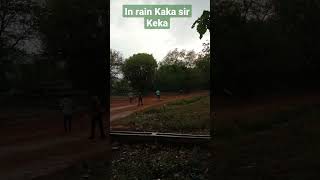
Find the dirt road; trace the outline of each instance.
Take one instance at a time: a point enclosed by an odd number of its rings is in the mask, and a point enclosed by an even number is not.
[[[60,169],[68,167],[71,164],[82,159],[87,158],[96,153],[105,153],[108,157],[109,146],[106,140],[97,139],[93,141],[88,140],[88,136],[89,132],[87,126],[89,125],[88,120],[85,115],[80,113],[76,115],[73,124],[73,132],[66,134],[63,129],[63,121],[61,115],[57,112],[51,111],[35,113],[32,117],[27,117],[24,113],[14,112],[16,113],[1,114],[0,149],[0,180],[30,179],[42,175],[52,173]]]
[[[78,161],[85,159],[100,153],[110,156],[110,147],[107,140],[102,140],[98,138],[93,141],[88,139],[90,123],[90,119],[87,113],[83,112],[76,113],[72,123],[72,132],[68,134],[64,132],[63,125],[63,118],[61,113],[57,110],[42,110],[29,108],[20,110],[4,111],[0,111],[0,180],[27,180],[63,169],[73,164]],[[161,102],[153,97],[148,97],[144,98],[144,106],[138,108],[135,104],[129,105],[127,98],[112,98],[110,111],[111,113],[110,119],[113,121],[131,114],[137,111],[153,106],[161,105],[173,100],[189,97],[199,93],[180,96],[169,94],[163,96]]]
[[[84,112],[77,113],[74,118],[72,132],[69,134],[64,133],[62,116],[59,111],[51,110],[30,109],[8,111],[0,110],[0,180],[27,180],[35,177],[54,172],[67,167],[79,161],[101,153],[108,157],[110,154],[110,147],[106,140],[97,139],[93,141],[88,140],[90,121],[88,115]],[[222,119],[228,119],[232,116],[241,116],[265,113],[276,110],[283,107],[290,106],[294,104],[308,104],[320,102],[320,95],[299,95],[284,97],[271,97],[264,101],[248,102],[241,101],[238,105],[233,102],[224,106],[226,100],[215,98],[218,105],[221,101],[221,107],[217,109],[217,118]],[[144,98],[144,107],[137,107],[135,103],[130,105],[127,98],[113,97],[111,103],[111,114],[110,119],[113,122],[120,118],[140,110],[153,106],[158,106],[173,100],[194,96],[195,94],[180,96],[173,94],[163,95],[161,102],[152,96]]]
[[[143,106],[137,106],[137,100],[135,100],[131,105],[129,102],[128,98],[124,97],[118,97],[114,98],[111,102],[110,114],[111,128],[112,126],[112,122],[118,119],[120,119],[129,115],[135,112],[152,107],[162,105],[176,100],[194,97],[194,96],[209,95],[207,91],[201,91],[199,92],[194,93],[179,95],[181,94],[170,93],[169,95],[169,93],[162,95],[161,99],[159,100],[154,96],[151,95],[143,98]]]

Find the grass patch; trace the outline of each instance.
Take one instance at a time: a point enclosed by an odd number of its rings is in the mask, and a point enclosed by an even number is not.
[[[194,97],[187,100],[179,100],[175,102],[164,105],[160,107],[147,109],[144,111],[134,114],[123,119],[117,121],[116,123],[129,127],[130,130],[141,131],[139,130],[150,131],[165,132],[188,133],[205,134],[209,134],[210,128],[210,105],[209,96],[201,96],[199,97]]]

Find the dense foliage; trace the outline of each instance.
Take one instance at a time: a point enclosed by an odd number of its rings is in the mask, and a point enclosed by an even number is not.
[[[136,90],[142,92],[151,88],[153,83],[156,69],[157,65],[157,63],[153,56],[149,54],[143,53],[137,53],[139,54],[135,54],[127,59],[124,63],[122,67],[122,71],[126,80],[130,82],[130,86]]]
[[[205,50],[206,48],[210,49],[209,44],[204,44],[204,51],[201,53],[196,53],[193,51],[188,51],[182,50],[180,51],[176,49],[170,51],[161,63],[159,68],[157,72],[157,78],[155,84],[156,88],[166,91],[173,91],[184,90],[184,91],[205,89],[209,89],[210,77],[210,52]]]
[[[15,61],[26,54],[26,51],[30,51],[30,47],[26,47],[25,45],[27,41],[31,42],[38,35],[37,33],[39,22],[40,9],[40,5],[32,1],[26,0],[1,0],[0,3],[0,85],[1,83],[0,91],[9,89],[12,84],[10,77],[8,77],[8,73],[13,69],[14,69]]]
[[[282,0],[278,1],[268,0],[264,1],[244,0],[220,0],[212,3],[213,16],[212,21],[215,47],[213,51],[215,63],[213,68],[214,86],[217,93],[227,89],[235,95],[252,95],[275,91],[290,90],[294,88],[317,88],[320,86],[316,82],[320,72],[319,53],[320,38],[319,34],[320,6],[319,2],[315,0],[306,1],[300,0]],[[206,28],[210,30],[210,26],[206,25],[210,18],[205,11],[204,13],[195,23],[201,36],[206,32]]]
[[[111,58],[110,70],[112,79],[111,77],[112,94],[125,94],[129,91],[133,90],[138,91],[142,90],[145,91],[154,91],[158,89],[161,91],[173,91],[178,92],[181,90],[185,92],[196,90],[207,90],[210,86],[210,43],[204,43],[204,47],[202,52],[198,53],[192,50],[188,51],[184,49],[180,50],[176,49],[169,51],[162,61],[158,62],[154,59],[152,55],[142,53],[136,54],[123,61],[121,53],[115,50],[111,50],[110,54]]]

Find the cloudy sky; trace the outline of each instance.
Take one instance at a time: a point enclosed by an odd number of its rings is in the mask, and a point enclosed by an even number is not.
[[[111,48],[121,52],[125,59],[136,53],[146,53],[153,54],[157,61],[161,61],[167,53],[169,51],[175,48],[182,49],[201,51],[203,42],[209,41],[210,36],[208,31],[200,41],[199,36],[195,29],[191,29],[193,22],[202,15],[203,10],[210,10],[210,0],[111,0],[110,5],[110,46]],[[183,5],[192,4],[192,17],[170,18],[170,29],[144,29],[144,18],[128,18],[122,17],[122,5],[126,4],[181,4]]]

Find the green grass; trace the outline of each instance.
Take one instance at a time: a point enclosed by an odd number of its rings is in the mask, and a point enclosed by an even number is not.
[[[131,130],[138,130],[164,132],[189,133],[208,134],[210,130],[210,104],[208,96],[200,96],[188,99],[175,101],[176,102],[169,103],[160,107],[146,109],[146,110],[132,115],[118,121],[115,123],[127,126]]]

